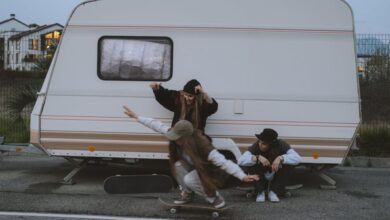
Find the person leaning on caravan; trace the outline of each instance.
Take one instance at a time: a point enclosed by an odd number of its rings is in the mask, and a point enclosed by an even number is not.
[[[165,88],[159,83],[154,82],[150,84],[156,99],[162,106],[175,113],[174,114],[171,126],[173,127],[177,121],[185,119],[191,122],[195,128],[199,129],[204,134],[207,118],[218,110],[218,103],[205,92],[200,84],[196,79],[192,79],[185,84],[182,91],[170,90]],[[173,176],[176,176],[176,170],[185,170],[189,165],[186,163],[175,163],[180,160],[191,162],[188,155],[180,149],[174,141],[170,141],[169,146],[169,162],[171,170]],[[184,158],[189,158],[186,160],[181,160]],[[207,135],[206,137],[211,140]]]
[[[286,193],[285,188],[289,177],[295,165],[300,164],[301,158],[295,150],[291,148],[289,144],[278,138],[278,133],[272,129],[266,128],[259,134],[255,134],[258,139],[239,159],[237,164],[248,167],[248,172],[252,174],[258,174],[261,180],[255,183],[255,187],[258,194],[256,198],[256,202],[265,202],[265,191],[267,188],[267,184],[270,184],[268,195],[268,199],[272,202],[278,202],[280,201],[278,196],[282,196]]]
[[[184,204],[192,201],[195,193],[201,196],[216,208],[222,208],[226,204],[224,199],[217,190],[220,187],[224,184],[218,176],[223,171],[245,182],[251,182],[260,180],[257,175],[246,175],[237,164],[227,159],[215,149],[208,138],[198,129],[194,129],[193,125],[188,120],[179,120],[171,129],[160,121],[152,118],[141,117],[125,106],[125,114],[157,132],[162,134],[170,140],[175,142],[189,157],[187,161],[180,160],[176,162],[178,168],[175,177],[178,182],[182,187],[181,197],[173,202],[179,204]],[[182,166],[181,163],[187,163],[186,167]]]
[[[218,110],[218,103],[206,93],[203,89],[201,85],[196,79],[192,79],[186,83],[182,91],[171,90],[164,88],[161,84],[154,82],[150,84],[155,96],[156,100],[163,106],[174,113],[172,122],[172,126],[178,121],[184,119],[192,122],[195,128],[200,129],[203,133],[205,128],[207,118]]]

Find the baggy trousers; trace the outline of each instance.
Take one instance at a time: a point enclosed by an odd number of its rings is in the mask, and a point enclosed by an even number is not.
[[[285,192],[285,188],[288,182],[288,180],[294,168],[294,166],[290,165],[282,165],[282,167],[275,173],[273,177],[270,181],[266,179],[265,174],[266,172],[270,172],[271,171],[270,167],[265,167],[261,164],[256,164],[256,165],[249,167],[248,168],[248,172],[251,174],[255,174],[259,175],[260,179],[260,180],[254,183],[256,191],[261,192],[267,189],[268,185],[269,185],[271,191],[275,192],[276,194],[280,196],[284,196]]]
[[[208,197],[204,191],[201,181],[197,172],[194,168],[194,167],[183,161],[180,160],[175,163],[176,175],[176,179],[179,184],[186,193],[190,193],[193,192],[202,197],[206,199],[207,201],[212,202],[214,201],[215,197]]]

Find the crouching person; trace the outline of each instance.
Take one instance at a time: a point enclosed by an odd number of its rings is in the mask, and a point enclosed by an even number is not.
[[[180,120],[171,128],[165,125],[161,121],[151,118],[141,117],[125,106],[125,114],[147,127],[152,129],[157,132],[162,134],[168,139],[175,142],[177,147],[182,153],[179,160],[174,162],[175,168],[173,173],[177,181],[182,187],[181,197],[175,200],[174,203],[179,204],[190,203],[193,199],[194,193],[201,196],[216,208],[222,208],[226,204],[224,199],[217,189],[224,184],[220,174],[224,172],[229,174],[245,182],[251,182],[260,180],[257,175],[246,175],[237,164],[227,159],[215,149],[208,137],[205,136],[201,130],[194,128],[190,121]]]
[[[269,201],[274,202],[279,202],[279,196],[284,196],[286,192],[285,189],[288,179],[295,165],[300,164],[301,158],[294,149],[292,149],[288,143],[278,138],[278,133],[272,129],[266,128],[259,134],[255,134],[258,139],[238,160],[238,164],[242,166],[248,166],[248,173],[259,175],[260,181],[253,183],[255,184],[255,188],[258,193],[256,198],[256,202],[265,202],[265,193],[267,189],[269,189],[268,196]]]

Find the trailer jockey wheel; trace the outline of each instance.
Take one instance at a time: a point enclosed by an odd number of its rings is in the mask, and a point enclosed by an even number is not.
[[[170,211],[171,214],[176,214],[177,213],[177,209],[175,208],[171,208]]]

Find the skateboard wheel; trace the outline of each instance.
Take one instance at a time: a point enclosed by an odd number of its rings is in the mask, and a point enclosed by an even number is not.
[[[171,208],[170,211],[171,214],[176,214],[177,213],[177,209],[175,208]]]
[[[217,212],[212,212],[212,217],[215,218],[219,217],[219,213]]]
[[[252,192],[248,192],[247,194],[246,192],[246,198],[248,198],[248,199],[253,197],[253,193]]]

